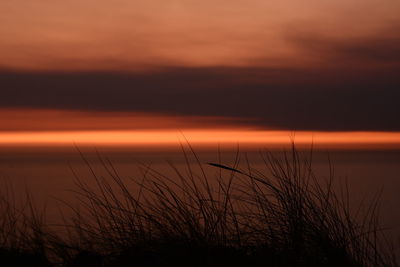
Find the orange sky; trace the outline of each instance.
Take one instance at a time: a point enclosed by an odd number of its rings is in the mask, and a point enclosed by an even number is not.
[[[242,119],[230,117],[204,116],[187,116],[145,112],[104,112],[46,109],[13,108],[3,109],[0,108],[0,131],[13,132],[20,131],[24,132],[29,131],[85,131],[108,130],[155,130],[166,129],[179,131],[179,129],[200,129],[204,128],[211,129],[213,128],[224,129],[250,128],[255,126],[248,125],[253,121],[250,119]]]
[[[400,1],[386,0],[341,0],[331,1],[309,0],[283,1],[247,0],[159,0],[147,1],[125,0],[67,0],[15,0],[0,2],[0,81],[4,86],[0,101],[0,145],[55,144],[169,144],[179,142],[182,132],[193,143],[212,143],[281,144],[289,142],[292,128],[301,128],[296,133],[296,141],[308,144],[312,139],[317,144],[399,147],[400,141],[399,125],[394,114],[398,109],[393,102],[397,95],[399,62]],[[89,75],[73,76],[83,72]]]
[[[0,133],[0,146],[29,146],[33,145],[48,146],[71,146],[75,145],[82,146],[131,146],[135,147],[152,146],[176,146],[187,141],[193,145],[211,147],[218,145],[228,145],[234,147],[238,144],[242,147],[252,147],[258,149],[265,147],[270,147],[280,148],[291,143],[292,140],[298,145],[305,145],[309,146],[313,143],[316,148],[383,149],[400,149],[400,133],[378,132],[299,132],[293,133],[286,131],[239,130],[231,129],[213,129],[187,130],[183,129],[182,131],[168,130],[104,131],[55,131],[51,132],[47,131],[41,132],[4,132]]]
[[[312,58],[304,51],[290,41],[299,34],[321,34],[325,37],[342,40],[357,39],[384,31],[392,31],[391,27],[399,21],[400,2],[389,0],[338,0],[334,1],[306,0],[287,1],[243,0],[206,0],[202,1],[186,0],[155,0],[151,1],[117,0],[113,1],[99,0],[40,1],[22,0],[0,1],[0,68],[22,70],[107,70],[130,71],[162,66],[278,66],[308,65],[318,62],[318,58]]]
[[[34,145],[49,146],[71,146],[75,145],[84,146],[133,146],[137,147],[150,146],[175,146],[182,142],[186,142],[185,138],[193,145],[205,146],[228,145],[233,147],[237,144],[246,147],[260,148],[266,146],[278,147],[289,144],[293,140],[299,145],[309,145],[313,143],[318,148],[359,148],[400,149],[400,132],[338,132],[302,131],[292,132],[285,130],[258,128],[251,125],[241,124],[231,118],[215,117],[198,117],[170,116],[157,114],[133,113],[81,112],[77,111],[17,109],[2,109],[0,113],[0,146],[29,146]]]

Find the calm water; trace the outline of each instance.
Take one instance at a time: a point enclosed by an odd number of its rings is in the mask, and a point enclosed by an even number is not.
[[[55,149],[41,148],[20,149],[4,148],[0,149],[0,181],[3,188],[11,187],[14,194],[13,198],[17,200],[22,198],[26,190],[30,191],[38,205],[47,204],[48,213],[53,215],[57,213],[59,203],[55,198],[74,201],[74,194],[68,190],[75,189],[74,178],[71,169],[73,169],[83,181],[90,181],[90,172],[85,162],[76,149],[72,148]],[[327,177],[329,173],[329,166],[328,155],[332,163],[338,183],[347,181],[349,186],[350,194],[353,205],[359,205],[364,199],[368,200],[375,194],[381,191],[381,217],[382,225],[389,228],[390,234],[395,240],[396,246],[400,246],[400,151],[328,151],[314,151],[313,161],[315,173],[322,177]],[[133,149],[104,149],[98,148],[101,157],[109,159],[122,177],[141,177],[142,173],[139,167],[142,163],[164,173],[174,175],[168,161],[172,163],[184,172],[187,167],[183,153],[179,151],[140,151]],[[207,173],[214,176],[218,170],[205,164],[207,162],[220,162],[227,165],[233,164],[235,157],[235,151],[222,151],[218,156],[217,149],[213,151],[198,151],[197,154]],[[107,175],[95,149],[84,148],[82,152],[85,158],[99,175]],[[261,170],[265,168],[258,151],[247,151],[247,156],[253,167]],[[244,154],[240,154],[244,164]]]

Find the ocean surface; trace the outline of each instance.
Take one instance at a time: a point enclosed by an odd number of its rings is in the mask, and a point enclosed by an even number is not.
[[[28,191],[38,207],[45,207],[50,220],[56,220],[58,212],[63,209],[62,201],[73,203],[76,199],[76,194],[72,191],[77,189],[75,183],[76,177],[89,184],[93,182],[90,167],[98,176],[107,177],[107,173],[103,162],[111,163],[122,179],[141,178],[145,168],[149,167],[171,177],[176,177],[171,164],[184,173],[188,170],[188,160],[194,172],[200,171],[200,165],[211,178],[220,170],[208,165],[208,162],[221,163],[228,166],[232,166],[239,154],[239,168],[247,168],[247,160],[253,168],[263,172],[267,169],[261,155],[263,152],[256,150],[237,149],[195,149],[198,163],[188,147],[185,154],[179,149],[163,149],[159,151],[155,149],[113,148],[77,148],[72,146],[67,148],[50,148],[42,147],[18,148],[6,147],[0,148],[0,183],[2,192],[17,202],[23,200]],[[339,187],[347,184],[349,191],[350,201],[353,207],[367,207],[373,197],[380,196],[380,214],[381,224],[387,234],[393,241],[398,250],[400,246],[400,150],[314,150],[312,156],[313,168],[316,175],[322,179],[329,177],[330,165],[334,170],[335,182]],[[270,151],[278,157],[283,156],[280,150]],[[309,157],[309,151],[303,151],[305,157]]]

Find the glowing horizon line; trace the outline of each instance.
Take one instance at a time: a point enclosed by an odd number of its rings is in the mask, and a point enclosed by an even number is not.
[[[191,129],[182,131],[170,130],[131,130],[109,131],[105,130],[101,131],[75,131],[11,132],[0,132],[0,145],[67,145],[76,143],[82,145],[174,145],[186,139],[191,143],[204,145],[217,143],[224,144],[231,144],[238,143],[251,145],[262,144],[287,144],[294,140],[298,144],[308,144],[312,143],[316,144],[339,145],[366,145],[370,144],[393,145],[400,146],[400,132],[357,131],[347,132],[342,132],[300,131],[296,132],[269,130],[225,130],[212,129],[196,130]]]

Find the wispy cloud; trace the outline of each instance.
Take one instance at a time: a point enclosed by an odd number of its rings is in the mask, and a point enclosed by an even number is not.
[[[287,34],[287,40],[297,48],[302,50],[306,55],[314,59],[318,59],[330,65],[343,65],[350,64],[357,65],[370,64],[370,67],[382,67],[383,63],[395,65],[400,68],[400,22],[390,24],[386,25],[380,29],[372,32],[364,33],[357,33],[338,35],[334,35],[330,32],[314,31],[292,28]]]

